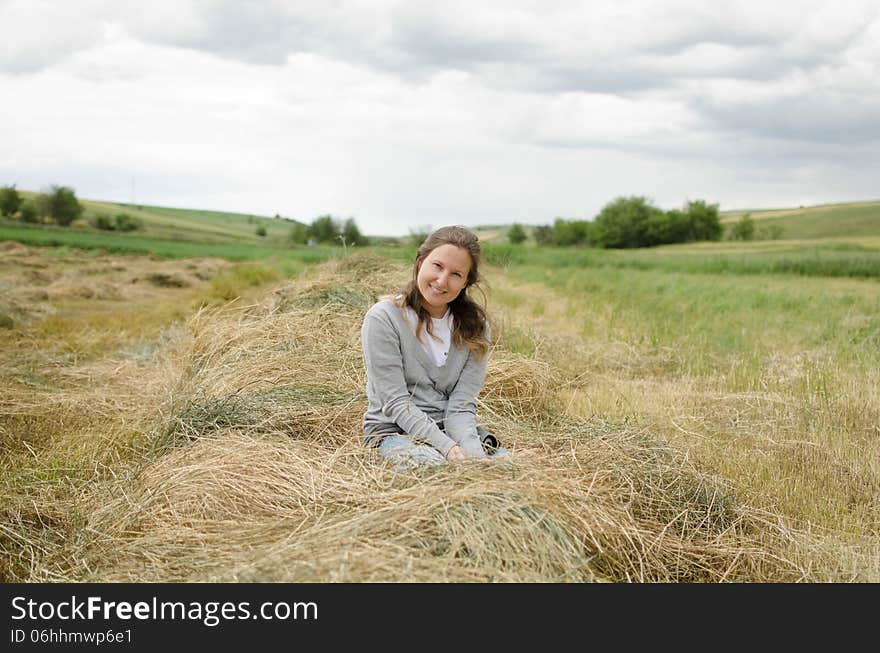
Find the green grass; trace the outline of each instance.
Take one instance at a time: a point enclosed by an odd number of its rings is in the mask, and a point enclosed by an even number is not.
[[[622,266],[546,265],[546,261],[508,267],[507,272],[518,280],[542,284],[565,293],[576,312],[569,316],[580,321],[580,337],[588,341],[627,342],[641,352],[646,365],[633,373],[684,378],[704,377],[723,378],[726,392],[792,392],[778,366],[800,369],[798,397],[827,397],[829,387],[841,387],[880,368],[880,294],[875,280],[793,275],[730,274],[682,272],[673,257],[648,269]],[[511,306],[502,292],[498,299]]]
[[[209,287],[198,302],[201,305],[221,305],[245,295],[249,290],[263,287],[282,278],[294,277],[301,273],[307,265],[302,262],[288,259],[280,261],[272,259],[265,262],[244,262],[219,275],[212,278]]]
[[[781,239],[786,240],[845,238],[880,237],[880,201],[871,201],[822,205],[794,208],[742,210],[721,211],[720,216],[722,222],[728,227],[748,212],[755,221],[756,230],[760,234],[773,224],[782,227]],[[513,223],[500,225],[482,225],[472,228],[486,242],[496,245],[508,245],[507,234]],[[533,245],[534,226],[522,225],[529,238],[526,245]],[[553,220],[547,220],[545,224],[552,225]]]
[[[143,228],[136,233],[141,237],[152,239],[182,240],[214,244],[249,243],[256,245],[284,246],[295,221],[251,214],[151,206],[147,205],[118,203],[81,199],[84,210],[82,217],[73,227],[95,231],[86,225],[93,216],[104,216],[111,219],[118,213],[126,213],[142,221]],[[257,226],[265,227],[266,236],[256,236]],[[20,191],[25,198],[35,197],[34,192]]]
[[[0,241],[11,240],[35,247],[63,247],[102,251],[115,254],[149,254],[168,259],[203,257],[218,257],[233,261],[257,260],[274,257],[284,259],[294,259],[306,262],[320,262],[338,254],[343,250],[333,247],[273,246],[256,242],[206,242],[190,240],[173,240],[147,236],[141,232],[118,233],[66,228],[48,225],[23,225],[16,222],[0,220]]]
[[[880,201],[826,205],[793,209],[724,212],[721,217],[724,222],[736,221],[745,213],[750,213],[755,220],[756,229],[777,225],[783,228],[781,239],[815,239],[822,238],[880,236]]]
[[[254,242],[283,243],[296,222],[257,215],[215,211],[123,204],[118,204],[119,210],[130,213],[154,224],[162,224],[174,229],[188,230],[195,234],[212,234],[216,237],[244,239]],[[263,226],[268,234],[264,238],[255,234],[257,226]]]
[[[754,219],[758,238],[768,227],[776,225],[782,228],[780,239],[785,240],[880,237],[880,201],[820,205],[795,208],[740,210],[723,211],[720,215],[722,222],[728,227],[747,213]],[[508,245],[507,233],[513,224],[481,225],[473,228],[485,243],[500,246]],[[533,238],[534,226],[523,225],[529,239],[525,246],[534,246]],[[547,220],[544,224],[551,225],[554,220]]]
[[[628,252],[562,249],[538,247],[531,241],[516,247],[507,242],[506,233],[510,225],[488,225],[473,227],[483,239],[488,261],[502,265],[531,263],[549,267],[614,267],[645,270],[671,267],[687,273],[788,274],[877,278],[880,247],[880,202],[865,202],[790,209],[752,210],[759,230],[775,224],[783,227],[782,240],[746,244],[727,243],[725,248],[715,244],[664,247]],[[10,239],[32,245],[77,247],[119,253],[153,253],[161,257],[218,256],[232,260],[248,260],[288,250],[288,237],[296,222],[252,214],[107,202],[83,199],[84,217],[64,230],[48,225],[24,225],[16,221],[0,220],[0,239]],[[95,216],[112,218],[121,211],[141,221],[144,228],[132,233],[98,231],[87,224]],[[410,257],[414,248],[405,243],[397,249],[386,242],[379,247],[392,258]],[[739,218],[745,211],[722,212],[722,220],[729,223]],[[817,240],[811,249],[794,240]],[[266,236],[256,236],[257,227],[265,228]],[[34,192],[20,191],[27,198],[34,197]],[[865,241],[869,236],[876,239],[871,247]],[[863,240],[861,244],[846,243],[854,238]],[[535,228],[526,225],[526,231],[531,234]]]
[[[738,243],[722,243],[670,246],[632,250],[577,249],[548,247],[542,248],[488,244],[484,247],[486,260],[490,263],[503,266],[530,265],[551,269],[568,268],[600,268],[671,271],[688,274],[789,275],[831,277],[880,278],[880,248],[857,244],[826,241],[799,243],[773,241],[769,243],[742,244]]]
[[[722,370],[731,359],[767,359],[773,354],[796,356],[800,353],[824,349],[834,352],[836,359],[880,366],[880,294],[873,282],[851,280],[819,282],[804,278],[779,278],[682,274],[674,271],[611,269],[556,270],[528,267],[513,272],[517,277],[542,282],[588,301],[610,306],[615,318],[610,327],[622,340],[669,352],[672,366],[688,373]],[[591,329],[586,323],[584,328],[588,336]]]

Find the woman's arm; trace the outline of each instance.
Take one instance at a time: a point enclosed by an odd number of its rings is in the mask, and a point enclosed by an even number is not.
[[[476,399],[483,387],[485,382],[488,353],[479,359],[475,356],[473,352],[469,352],[465,365],[453,390],[450,394],[444,419],[444,426],[447,435],[457,442],[462,445],[469,457],[483,457],[484,453],[477,433],[476,414]]]
[[[381,405],[383,413],[401,427],[408,435],[424,440],[446,456],[457,443],[448,436],[413,402],[405,380],[401,339],[389,316],[380,311],[370,311],[365,318],[361,330],[362,344],[368,380]]]

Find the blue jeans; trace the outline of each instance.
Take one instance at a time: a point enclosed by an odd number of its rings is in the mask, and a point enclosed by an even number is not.
[[[446,458],[435,448],[427,444],[417,443],[405,435],[390,434],[383,437],[377,448],[378,452],[385,458],[395,464],[394,471],[404,471],[407,467],[430,466],[446,464]],[[502,459],[510,457],[510,453],[507,449],[500,447],[487,458],[496,459]]]

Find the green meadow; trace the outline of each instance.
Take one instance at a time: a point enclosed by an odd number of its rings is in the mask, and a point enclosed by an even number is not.
[[[83,209],[83,216],[65,231],[72,232],[97,233],[119,239],[121,243],[127,242],[126,237],[132,234],[103,232],[88,226],[89,220],[95,217],[113,218],[116,214],[125,213],[141,221],[144,227],[136,232],[136,237],[152,241],[161,240],[185,241],[210,245],[231,244],[249,244],[259,247],[267,246],[274,247],[285,246],[290,229],[297,221],[252,214],[151,206],[147,205],[107,202],[80,198]],[[19,191],[25,199],[35,197],[34,192]],[[257,236],[256,231],[260,225],[266,230],[266,236]],[[3,224],[7,231],[18,222],[4,221]],[[81,240],[88,245],[95,241]],[[55,234],[56,239],[62,237]]]
[[[762,275],[789,274],[802,276],[876,278],[880,277],[880,243],[872,238],[860,242],[853,240],[842,242],[834,240],[798,241],[770,241],[744,244],[738,243],[719,243],[666,246],[637,250],[604,250],[600,249],[534,248],[488,244],[486,253],[488,261],[502,265],[526,265],[549,269],[584,268],[650,270],[691,274],[709,274]]]
[[[340,248],[326,247],[276,246],[246,241],[237,242],[233,240],[220,243],[214,243],[195,240],[183,240],[149,237],[146,232],[111,233],[94,230],[80,230],[47,225],[25,225],[13,224],[8,221],[0,221],[0,241],[15,241],[29,246],[55,248],[60,250],[75,249],[90,251],[96,253],[148,255],[166,259],[217,257],[231,261],[280,260],[294,260],[306,263],[314,263],[340,254]]]
[[[777,225],[782,228],[781,238],[788,240],[827,238],[851,238],[880,236],[880,201],[833,204],[785,209],[723,212],[721,216],[723,222],[733,222],[747,213],[755,220],[757,227]]]

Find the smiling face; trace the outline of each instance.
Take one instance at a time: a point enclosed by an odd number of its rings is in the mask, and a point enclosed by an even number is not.
[[[417,285],[426,309],[432,317],[439,318],[445,314],[449,303],[453,301],[467,285],[467,281],[471,266],[471,257],[467,250],[451,244],[444,244],[433,249],[419,265],[417,277]]]

